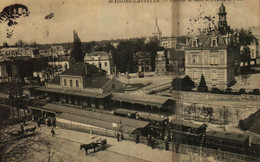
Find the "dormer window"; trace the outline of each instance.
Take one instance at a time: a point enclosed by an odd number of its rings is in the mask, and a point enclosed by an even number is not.
[[[197,47],[198,45],[198,40],[192,40],[192,47]]]
[[[211,41],[211,45],[212,47],[216,47],[217,45],[217,39],[216,38],[212,38]]]

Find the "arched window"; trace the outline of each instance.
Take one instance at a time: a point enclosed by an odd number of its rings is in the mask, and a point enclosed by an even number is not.
[[[64,81],[64,86],[67,86],[67,83],[65,78]]]
[[[80,81],[76,80],[76,87],[79,87],[79,82]]]
[[[71,79],[70,81],[70,87],[74,86],[73,85],[73,83]]]

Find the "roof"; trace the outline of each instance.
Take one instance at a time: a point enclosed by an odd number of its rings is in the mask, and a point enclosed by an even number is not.
[[[194,36],[190,39],[189,44],[189,46],[185,49],[194,48],[226,48],[227,46],[227,45],[223,37],[224,36],[222,36],[218,34],[216,36],[215,32],[211,32],[210,34],[200,34],[196,36]],[[211,38],[213,38],[213,37],[217,39],[217,45],[216,47],[212,47],[211,44]],[[192,47],[192,41],[194,40],[198,40],[198,47]]]
[[[115,100],[128,102],[140,104],[147,105],[156,106],[160,107],[170,99],[166,97],[147,95],[144,95],[139,97],[135,95],[131,94],[119,93],[113,93],[112,98],[112,100]]]
[[[128,132],[131,133],[137,128],[142,128],[148,125],[150,123],[148,122],[126,118],[105,113],[96,112],[80,109],[73,108],[73,107],[56,104],[49,103],[41,108],[41,109],[59,113],[62,113],[57,117],[60,118],[70,120],[82,123],[96,126],[108,129],[114,129],[114,127],[112,127],[112,123],[117,123],[118,125],[121,121],[123,128],[123,130]]]
[[[86,77],[85,79],[85,83],[84,87],[99,88],[101,88],[111,79],[106,77],[107,76],[97,76],[93,77],[89,76],[91,77]]]
[[[90,125],[107,129],[114,130],[115,128],[112,123],[114,122],[109,122],[97,119],[90,118],[86,118],[85,116],[76,115],[67,113],[63,113],[59,115],[58,115],[57,119],[58,118],[69,120],[76,122],[78,122],[84,124]],[[122,124],[122,128],[123,132],[128,133],[130,134],[134,132],[137,128],[129,126],[123,125]]]
[[[60,84],[60,76],[54,76],[54,78],[47,83],[54,84]]]
[[[84,67],[85,63],[83,62],[79,62],[81,63],[78,63],[72,66],[67,70],[61,73],[61,75],[68,75],[79,76],[83,76],[85,73],[85,65]]]
[[[115,112],[115,113],[120,114],[129,115],[127,114],[133,115],[131,114],[135,114],[138,112],[136,111],[124,109],[117,109]]]
[[[47,92],[51,92],[61,94],[65,94],[77,96],[87,97],[98,98],[104,98],[112,94],[110,93],[99,93],[87,92],[79,90],[66,89],[58,88],[42,87],[38,88],[36,88],[36,90],[41,91]]]
[[[42,86],[39,85],[26,85],[21,88],[23,89],[32,89],[37,88]]]
[[[88,60],[93,60],[92,57],[95,56],[95,57],[99,56],[101,60],[105,60],[112,59],[112,55],[104,51],[98,51],[94,52],[88,54],[87,52],[84,58],[84,60],[90,61]]]
[[[180,125],[182,125],[188,127],[194,128],[198,128],[202,125],[195,124],[193,123],[180,120],[174,120],[170,122],[173,124]]]
[[[205,133],[208,135],[206,136],[209,136],[223,139],[237,141],[243,142],[250,136],[240,133],[229,133],[217,131],[209,131]]]

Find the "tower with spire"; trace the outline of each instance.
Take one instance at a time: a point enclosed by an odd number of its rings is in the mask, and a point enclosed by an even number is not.
[[[224,5],[223,2],[219,9],[218,15],[219,15],[218,27],[218,31],[219,31],[221,35],[223,35],[227,34],[230,30],[230,26],[227,25],[226,14],[227,16],[227,13]]]
[[[155,15],[155,21],[156,19],[155,25],[155,29],[153,33],[154,37],[161,42],[162,34],[162,33],[159,27],[156,14]]]

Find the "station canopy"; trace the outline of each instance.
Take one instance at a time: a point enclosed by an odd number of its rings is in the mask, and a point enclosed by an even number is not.
[[[122,102],[128,102],[134,104],[139,104],[153,106],[159,107],[159,108],[169,100],[172,100],[167,97],[156,96],[148,95],[142,95],[140,96],[132,94],[118,93],[113,93],[112,98],[112,100],[114,100]]]
[[[91,125],[108,129],[112,129],[113,127],[112,128],[113,123],[116,123],[117,125],[121,124],[123,131],[127,131],[127,133],[131,133],[137,129],[138,128],[142,128],[146,127],[149,123],[149,122],[133,119],[117,116],[111,114],[98,112],[91,111],[87,110],[79,109],[73,107],[57,104],[49,103],[41,108],[42,111],[53,112],[58,114],[57,117],[58,118],[64,119],[81,123]]]
[[[104,98],[112,94],[110,93],[97,93],[89,92],[74,90],[65,89],[57,88],[43,87],[39,87],[41,88],[37,88],[36,90],[46,92],[48,92],[60,94],[70,95],[77,96],[85,97],[100,98]]]

